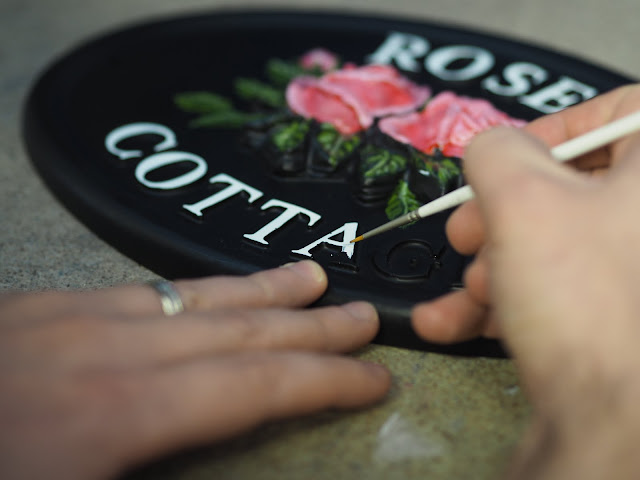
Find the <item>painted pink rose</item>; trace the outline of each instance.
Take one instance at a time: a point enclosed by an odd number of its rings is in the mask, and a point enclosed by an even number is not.
[[[322,48],[317,48],[309,51],[300,58],[299,63],[303,68],[310,70],[314,68],[318,68],[323,72],[327,72],[336,69],[338,65],[338,58],[334,53]]]
[[[382,119],[379,123],[380,130],[400,142],[409,144],[421,151],[428,154],[433,153],[435,149],[440,149],[445,156],[454,157],[462,157],[465,149],[475,135],[492,127],[502,125],[520,127],[524,125],[525,121],[514,118],[495,108],[489,101],[459,96],[447,91],[437,95],[428,103],[423,111]]]
[[[287,87],[286,98],[290,109],[299,115],[319,121],[331,123],[341,133],[347,135],[369,128],[376,117],[412,111],[424,104],[430,95],[430,88],[422,86],[418,86],[399,74],[393,67],[381,65],[371,65],[359,67],[348,65],[342,69],[328,73],[319,78],[303,76],[295,78]]]

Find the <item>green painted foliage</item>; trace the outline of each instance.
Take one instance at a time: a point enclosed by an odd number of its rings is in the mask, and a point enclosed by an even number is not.
[[[282,89],[274,87],[258,80],[249,78],[237,78],[234,84],[237,95],[247,101],[255,101],[263,104],[269,107],[278,108],[285,106],[286,103]]]
[[[254,114],[233,110],[225,111],[211,113],[202,115],[188,123],[190,127],[201,128],[209,127],[224,128],[238,128],[247,124],[249,122],[261,118],[261,115]]]
[[[437,180],[442,189],[445,190],[450,182],[458,177],[461,173],[460,169],[456,163],[450,158],[434,159],[426,156],[420,152],[416,152],[414,159],[420,171],[427,172],[429,176]]]
[[[438,170],[438,177],[442,185],[445,185],[460,175],[460,169],[450,158],[444,158],[440,163],[440,167]]]
[[[320,125],[320,130],[316,138],[321,147],[327,154],[330,165],[335,167],[352,154],[357,149],[361,142],[361,139],[359,135],[345,136],[336,130],[331,124],[324,123]]]
[[[294,62],[290,62],[279,59],[272,59],[267,62],[266,69],[266,75],[273,84],[283,87],[296,77],[309,74],[309,72]]]
[[[385,149],[378,148],[370,145],[363,150],[362,162],[360,167],[362,176],[366,179],[376,179],[384,176],[395,175],[404,172],[407,166],[407,159],[403,156],[389,151]]]
[[[174,96],[174,103],[183,111],[191,113],[203,113],[201,114],[232,110],[233,106],[230,100],[220,95],[205,91],[182,92]]]
[[[394,190],[389,199],[386,207],[385,212],[389,220],[392,220],[410,212],[420,207],[420,204],[413,193],[410,189],[408,183],[404,180],[401,179]]]
[[[310,128],[310,122],[305,120],[297,120],[284,125],[272,135],[271,139],[275,146],[282,152],[291,151],[302,145]]]

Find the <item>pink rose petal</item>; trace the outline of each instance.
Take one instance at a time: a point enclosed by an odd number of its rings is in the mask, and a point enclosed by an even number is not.
[[[466,147],[475,135],[494,126],[503,125],[522,127],[526,122],[512,118],[497,109],[489,102],[485,100],[458,96],[451,92],[441,92],[430,101],[422,112],[401,116],[388,117],[379,121],[380,130],[400,142],[410,144],[420,151],[430,154],[437,148],[446,156],[461,157]]]
[[[373,122],[373,118],[363,111],[360,105],[339,89],[322,84],[319,80],[313,77],[298,77],[288,84],[286,92],[287,103],[292,111],[306,118],[313,118],[321,122],[331,123],[339,132],[345,135],[349,135],[369,127]]]
[[[392,67],[384,65],[369,65],[357,68],[345,69],[329,73],[322,78],[323,82],[341,87],[360,103],[369,114],[375,117],[408,112],[417,109],[430,97],[430,88],[422,86],[418,86],[403,77]]]
[[[319,78],[305,76],[296,78],[287,86],[286,97],[288,105],[292,111],[305,117],[333,124],[342,134],[350,134],[369,128],[376,117],[413,111],[423,105],[430,95],[430,88],[416,85],[401,75],[395,68],[384,65],[370,65],[359,67],[348,63],[343,69],[330,72]]]
[[[319,68],[323,73],[334,69],[338,66],[338,58],[334,53],[322,48],[317,48],[309,51],[301,57],[299,63],[303,68],[308,69]]]

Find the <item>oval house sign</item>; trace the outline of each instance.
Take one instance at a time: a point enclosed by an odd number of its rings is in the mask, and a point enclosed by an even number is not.
[[[467,259],[450,249],[443,230],[449,211],[353,245],[349,240],[463,184],[460,156],[473,134],[497,124],[519,125],[541,115],[554,112],[630,81],[626,78],[572,58],[521,43],[437,24],[314,12],[220,11],[131,27],[90,41],[53,64],[36,83],[25,108],[24,137],[34,164],[50,188],[76,216],[117,249],[156,272],[170,278],[226,273],[243,274],[311,257],[325,267],[331,284],[321,304],[365,299],[376,304],[383,321],[378,343],[463,354],[501,355],[498,344],[480,340],[443,348],[420,341],[408,325],[412,305],[458,288]]]

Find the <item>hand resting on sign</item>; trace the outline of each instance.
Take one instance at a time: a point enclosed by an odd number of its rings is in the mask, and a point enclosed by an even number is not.
[[[383,367],[339,355],[367,344],[378,331],[378,319],[373,306],[362,302],[321,308],[301,309],[321,296],[327,285],[327,276],[315,262],[305,261],[243,277],[221,277],[175,282],[186,312],[169,317],[162,314],[158,295],[148,285],[132,285],[88,292],[50,292],[3,295],[0,304],[0,479],[48,478],[46,479],[108,479],[143,461],[181,448],[224,439],[248,430],[266,421],[307,414],[330,408],[351,408],[367,406],[383,398],[390,386],[390,374]]]

